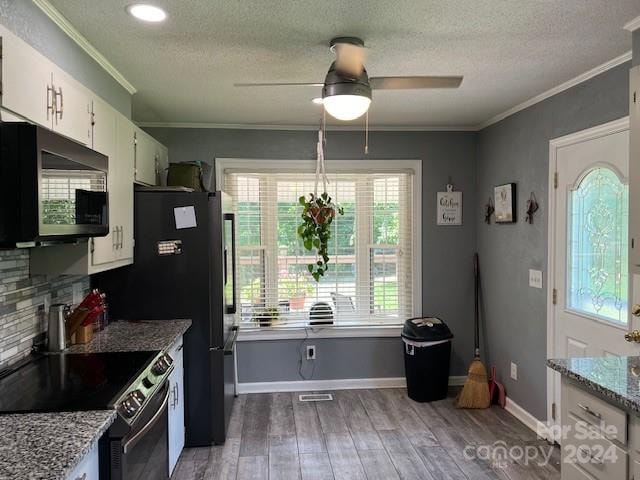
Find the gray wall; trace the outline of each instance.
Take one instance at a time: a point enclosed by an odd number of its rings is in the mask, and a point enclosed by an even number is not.
[[[449,323],[455,335],[451,374],[456,376],[466,373],[467,364],[473,354],[472,337],[473,290],[472,257],[476,243],[475,206],[476,170],[475,163],[476,134],[467,132],[370,132],[370,159],[421,159],[423,171],[422,185],[423,209],[422,231],[423,313],[439,316]],[[223,130],[219,129],[168,129],[154,128],[147,131],[169,148],[171,162],[196,160],[209,161],[216,157],[291,159],[314,159],[317,132],[308,131]],[[348,340],[349,350],[337,355],[345,340],[312,340],[318,347],[318,359],[314,378],[341,378],[403,376],[402,352],[397,340]],[[245,342],[240,347],[240,381],[298,380],[297,367],[299,340],[276,342]],[[436,227],[436,191],[444,191],[449,176],[463,195],[464,225],[459,227]],[[330,132],[327,137],[326,159],[362,159],[364,134],[360,132]],[[268,359],[268,369],[264,363],[255,359]],[[357,366],[359,362],[369,365],[366,369]]]
[[[546,418],[546,287],[549,276],[547,270],[547,217],[549,140],[628,115],[628,80],[630,64],[626,63],[526,109],[482,130],[478,135],[477,172],[477,189],[480,203],[485,203],[495,185],[516,181],[519,220],[516,224],[486,225],[479,214],[476,219],[478,247],[482,274],[482,291],[488,361],[497,364],[499,376],[505,383],[508,394],[513,400],[538,418]],[[535,193],[541,207],[532,226],[524,222],[525,203],[531,191]],[[530,268],[542,270],[545,290],[528,287],[528,272]],[[511,361],[518,364],[518,381],[512,381],[509,374]]]
[[[632,35],[632,65],[635,66],[640,65],[640,30],[636,30]]]
[[[0,23],[51,60],[77,80],[96,93],[130,119],[131,113],[131,95],[73,41],[56,25],[30,0],[0,0]]]

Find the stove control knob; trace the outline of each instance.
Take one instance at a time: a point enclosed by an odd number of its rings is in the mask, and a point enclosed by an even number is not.
[[[173,362],[172,358],[168,354],[163,354],[154,364],[151,369],[152,373],[157,376],[163,375],[169,368]]]
[[[123,413],[128,419],[134,416],[141,406],[141,403],[134,393],[135,392],[130,392],[121,403],[120,406]]]
[[[141,405],[143,404],[146,398],[144,394],[139,390],[135,389],[137,390],[132,391],[130,395]]]
[[[145,388],[149,389],[153,386],[155,382],[148,376],[147,376],[142,379],[142,384]]]

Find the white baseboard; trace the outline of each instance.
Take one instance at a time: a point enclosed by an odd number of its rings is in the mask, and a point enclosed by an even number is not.
[[[242,383],[238,383],[238,394],[261,393],[292,392],[303,391],[319,391],[353,389],[384,388],[402,388],[406,387],[406,381],[405,377],[385,377],[381,378],[344,379],[326,380],[318,380],[296,381]],[[465,376],[454,376],[449,379],[449,386],[459,386],[463,384],[466,378]]]
[[[539,420],[515,402],[508,397],[506,400],[505,410],[538,435],[547,440],[551,440],[545,437],[548,429],[545,423]]]

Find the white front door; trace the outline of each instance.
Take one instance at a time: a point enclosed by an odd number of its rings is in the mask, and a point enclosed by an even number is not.
[[[550,221],[551,234],[549,247],[551,300],[549,308],[549,358],[557,358],[637,354],[638,348],[624,341],[624,335],[629,327],[629,299],[628,230],[629,211],[628,188],[629,140],[628,119],[623,119],[551,141],[550,169],[557,172],[551,196]],[[549,420],[560,410],[560,375],[549,370]]]

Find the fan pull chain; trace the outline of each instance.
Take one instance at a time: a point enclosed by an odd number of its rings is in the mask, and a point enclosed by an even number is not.
[[[369,151],[369,147],[368,149],[369,143],[369,113],[367,109],[365,120],[365,144],[364,151],[365,155],[368,155]]]

